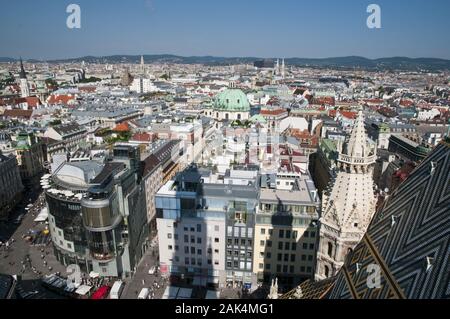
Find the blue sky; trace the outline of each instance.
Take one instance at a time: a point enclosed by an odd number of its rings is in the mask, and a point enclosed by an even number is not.
[[[448,16],[450,9],[450,0],[281,0],[274,1],[256,0],[58,0],[3,0],[0,7],[0,56],[45,59],[75,57],[87,55],[134,54],[154,54],[167,53],[187,56],[194,55],[280,57],[328,57],[358,55],[372,58],[396,56],[450,58],[450,20]],[[380,4],[382,11],[382,29],[368,29],[366,25],[366,7],[372,3]],[[67,29],[66,24],[66,6],[72,2],[81,6],[81,29]]]

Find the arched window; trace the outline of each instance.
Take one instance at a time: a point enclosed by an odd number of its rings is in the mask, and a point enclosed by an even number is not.
[[[331,258],[332,257],[333,249],[333,244],[330,242],[328,242],[328,254]]]
[[[329,273],[330,271],[329,267],[325,265],[324,267],[324,271],[325,277],[329,278],[327,277],[329,277]]]
[[[225,119],[228,120],[229,119],[229,115],[227,112],[225,115]]]
[[[238,114],[237,117],[238,120],[241,120],[241,114]]]

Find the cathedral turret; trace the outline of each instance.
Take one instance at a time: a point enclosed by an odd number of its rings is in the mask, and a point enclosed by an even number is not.
[[[322,204],[322,212],[320,220],[320,238],[319,249],[317,257],[316,278],[321,279],[332,276],[340,269],[347,253],[359,242],[367,228],[375,211],[375,199],[372,176],[376,155],[374,150],[367,141],[362,112],[360,112],[349,136],[346,140],[338,157],[337,177],[331,181],[329,194],[325,194],[325,199]]]

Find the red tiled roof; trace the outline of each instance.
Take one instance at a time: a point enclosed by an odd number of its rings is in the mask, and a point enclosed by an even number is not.
[[[71,101],[75,99],[75,96],[71,95],[52,95],[48,98],[47,102],[50,104],[64,104],[66,105]]]
[[[286,110],[282,109],[264,109],[260,111],[260,114],[264,116],[265,115],[273,116],[280,115],[286,113]]]
[[[13,110],[5,110],[3,116],[3,117],[10,118],[25,118],[30,119],[32,115],[33,111],[34,110],[11,109]]]
[[[127,122],[124,122],[119,124],[112,130],[118,132],[123,132],[128,131],[130,130],[129,126]]]
[[[136,133],[131,137],[130,141],[147,142],[151,142],[153,140],[153,136],[151,134],[145,133]]]

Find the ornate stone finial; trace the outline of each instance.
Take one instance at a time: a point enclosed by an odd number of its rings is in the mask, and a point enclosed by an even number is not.
[[[268,296],[269,299],[278,299],[278,286],[277,279],[273,280],[272,278],[272,283],[270,288],[270,292]]]
[[[300,285],[298,286],[297,286],[294,293],[294,297],[297,299],[299,299],[303,298],[303,293]]]

